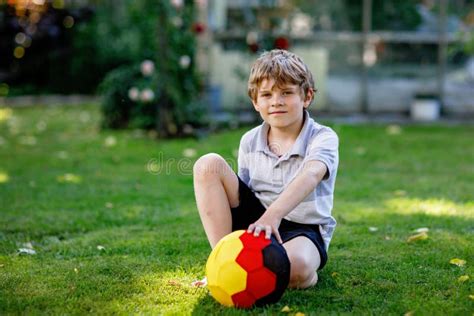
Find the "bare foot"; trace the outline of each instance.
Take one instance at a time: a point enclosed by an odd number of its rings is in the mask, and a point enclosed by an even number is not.
[[[205,277],[201,280],[197,280],[191,283],[192,286],[197,287],[206,287],[207,285],[207,278]]]

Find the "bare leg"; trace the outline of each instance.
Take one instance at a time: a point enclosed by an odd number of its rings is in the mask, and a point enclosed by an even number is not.
[[[316,270],[320,266],[321,260],[319,252],[313,242],[305,237],[301,236],[293,239],[283,244],[283,245],[287,252],[291,264],[290,277],[290,283],[288,287],[304,289],[315,285],[318,280],[318,276]]]
[[[212,249],[220,239],[231,232],[232,224],[231,213],[230,208],[238,206],[239,202],[239,196],[238,189],[239,183],[236,174],[222,157],[216,154],[207,154],[198,159],[194,166],[194,187],[197,206],[203,226]]]

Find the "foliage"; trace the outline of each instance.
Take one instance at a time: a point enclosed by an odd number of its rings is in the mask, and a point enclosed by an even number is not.
[[[78,69],[83,69],[84,65],[98,66],[103,70],[126,64],[137,63],[142,60],[153,58],[156,50],[156,6],[153,6],[152,1],[146,0],[135,1],[129,0],[109,1],[101,1],[94,6],[94,14],[88,23],[81,24],[76,30],[76,35],[74,43],[77,52],[83,52],[75,60],[74,66]]]
[[[421,17],[416,8],[418,4],[416,2],[409,0],[397,1],[375,0],[373,1],[372,16],[372,28],[375,30],[413,31],[421,23]],[[352,20],[353,25],[356,25],[357,21],[358,20]],[[349,0],[349,2],[353,2],[353,0]],[[353,18],[357,19],[358,16]]]
[[[473,190],[474,178],[472,137],[474,129],[473,125],[409,125],[388,128],[382,124],[354,125],[331,124],[340,137],[340,165],[336,188],[334,215],[338,223],[329,251],[329,261],[319,275],[317,287],[306,290],[287,290],[278,304],[249,311],[222,308],[204,290],[192,288],[189,283],[204,275],[204,267],[210,248],[198,216],[193,195],[192,164],[200,155],[213,151],[234,162],[239,139],[246,130],[241,129],[199,140],[189,139],[155,141],[138,132],[99,131],[100,113],[96,104],[85,107],[59,107],[16,109],[1,120],[0,173],[6,173],[0,188],[0,314],[75,314],[243,315],[254,314],[277,315],[287,304],[294,313],[325,315],[354,314],[403,315],[409,312],[414,315],[469,315],[472,310],[474,265],[472,227],[474,211]],[[407,241],[424,227],[429,228],[426,240]],[[19,254],[19,249],[31,245],[37,255]],[[194,149],[193,155],[182,156],[189,149]],[[62,175],[71,182],[60,181]]]
[[[110,47],[101,49],[104,55],[99,59],[115,60],[117,63],[126,62],[126,56],[135,56],[129,62],[138,62],[144,59],[151,60],[156,69],[148,80],[137,78],[136,73],[130,77],[126,69],[114,70],[108,75],[101,86],[101,90],[104,96],[104,126],[113,128],[126,127],[155,128],[161,137],[173,136],[183,134],[186,126],[194,126],[202,124],[202,112],[199,101],[202,92],[201,81],[197,73],[194,59],[196,42],[196,35],[193,31],[194,15],[194,1],[187,0],[182,6],[171,5],[167,0],[157,2],[149,0],[133,1],[125,1],[125,7],[120,12],[120,26],[115,26],[115,22],[101,21],[98,27],[100,37],[102,33],[106,34],[101,42],[105,44],[105,39],[116,33],[117,41]],[[145,84],[154,96],[153,100],[145,102],[136,102],[130,99],[129,93],[130,89],[144,87]],[[115,20],[119,13],[108,13]],[[130,50],[124,56],[120,55],[126,50]],[[137,70],[136,65],[129,68]],[[111,9],[103,12],[115,12]],[[139,13],[146,13],[145,18]]]
[[[103,121],[101,126],[112,128],[126,128],[126,127],[150,129],[155,127],[155,119],[157,115],[157,103],[151,104],[147,102],[135,102],[129,98],[129,92],[133,87],[140,88],[147,88],[154,79],[143,77],[140,72],[139,65],[133,65],[131,66],[123,66],[109,72],[101,84],[99,89],[102,93],[103,98],[102,105]]]
[[[12,86],[11,93],[95,93],[98,85],[106,73],[115,67],[153,57],[156,50],[156,15],[149,0],[148,8],[144,8],[147,1],[111,0],[82,4],[69,4],[65,7],[57,8],[54,4],[46,2],[41,5],[43,11],[40,19],[31,31],[27,19],[16,15],[13,5],[0,4],[0,31],[7,40],[0,42],[0,54],[6,56],[0,62],[0,67],[8,73],[7,82]],[[25,55],[19,59],[14,58],[12,52],[16,45],[15,38],[19,33],[26,34]],[[74,23],[66,27],[64,21],[65,17],[72,17]]]

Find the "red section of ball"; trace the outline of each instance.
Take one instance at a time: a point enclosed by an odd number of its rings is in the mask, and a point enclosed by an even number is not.
[[[262,268],[252,272],[249,272],[247,278],[247,287],[246,291],[250,292],[257,300],[271,293],[275,290],[276,284],[276,278],[275,274],[266,268],[262,267]]]
[[[233,295],[232,298],[233,303],[234,301],[235,306],[243,308],[248,308],[252,307],[256,300],[247,290],[243,291]]]
[[[265,234],[263,233],[259,233],[261,234],[257,237],[256,237],[251,233],[244,232],[239,238],[242,242],[244,246],[244,249],[248,249],[261,250],[271,243],[271,239],[265,239]]]
[[[265,239],[265,235],[261,233],[258,238],[251,233],[244,231],[235,234],[235,241],[242,244],[243,248],[236,254],[229,260],[234,264],[238,264],[245,272],[245,280],[240,276],[240,281],[244,282],[246,288],[238,292],[234,292],[230,293],[233,304],[237,307],[242,308],[249,308],[253,306],[262,306],[276,302],[280,299],[288,284],[289,278],[290,264],[286,253],[284,249],[276,240],[274,236],[270,239]],[[221,284],[220,286],[225,289],[227,284]]]
[[[262,267],[264,264],[263,260],[263,256],[261,250],[251,249],[244,248],[239,254],[236,260],[237,263],[248,272],[250,272],[257,269]]]

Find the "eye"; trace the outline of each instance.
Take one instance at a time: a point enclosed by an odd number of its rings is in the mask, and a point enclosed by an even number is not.
[[[284,90],[283,95],[289,95],[293,94],[293,91],[289,90],[290,91],[285,91]]]
[[[260,96],[263,97],[269,97],[270,95],[270,93],[261,93]]]

